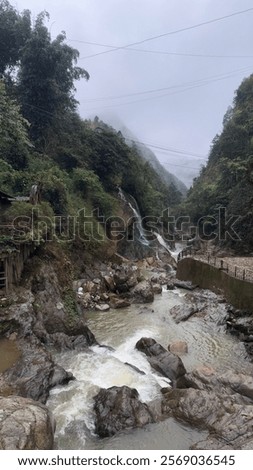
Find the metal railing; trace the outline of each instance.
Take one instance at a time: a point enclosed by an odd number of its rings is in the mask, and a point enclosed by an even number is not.
[[[227,261],[223,258],[215,257],[208,254],[199,254],[197,250],[192,247],[186,247],[183,251],[179,253],[177,260],[178,262],[186,257],[191,257],[195,259],[203,262],[215,267],[220,270],[224,271],[229,275],[235,278],[247,281],[253,283],[253,270],[251,270],[242,266],[239,266],[233,263]]]

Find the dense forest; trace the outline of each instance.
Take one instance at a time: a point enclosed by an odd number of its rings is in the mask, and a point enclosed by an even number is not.
[[[230,246],[238,252],[251,253],[253,249],[253,225],[252,221],[253,199],[253,75],[243,80],[236,93],[233,104],[227,111],[223,120],[223,131],[213,139],[208,161],[195,181],[188,194],[188,198],[179,209],[191,217],[194,225],[202,218],[202,222],[217,219],[219,208],[224,207],[227,212],[227,220],[233,216],[239,216],[233,227],[237,236],[231,237],[229,236],[221,240],[217,239],[221,244]]]
[[[251,252],[253,236],[252,213],[253,159],[253,75],[244,80],[236,92],[233,104],[224,116],[222,133],[214,138],[207,163],[194,181],[186,199],[182,203],[185,187],[164,171],[149,149],[133,141],[103,122],[97,117],[92,120],[83,120],[78,113],[78,103],[75,98],[75,83],[79,80],[93,80],[85,69],[77,67],[79,52],[68,45],[64,31],[53,40],[46,25],[49,17],[47,12],[41,12],[33,23],[30,11],[19,12],[6,0],[0,0],[0,190],[14,197],[29,196],[32,185],[37,184],[42,190],[41,213],[46,216],[74,216],[83,208],[97,221],[102,214],[106,218],[119,214],[118,187],[136,199],[143,216],[160,216],[165,208],[172,207],[175,215],[189,215],[193,225],[209,220],[209,233],[216,229],[211,220],[217,220],[218,209],[225,206],[228,216],[241,216],[234,226],[238,237],[234,240],[228,236],[226,240],[221,240],[239,252]],[[31,216],[31,204],[22,201],[11,206],[1,217],[4,225],[18,215]],[[97,248],[98,241],[93,240],[86,248]],[[1,243],[7,243],[7,236],[1,232]],[[101,225],[101,232],[106,228]]]
[[[137,147],[128,145],[121,133],[100,121],[97,117],[92,121],[81,119],[78,113],[78,103],[75,98],[75,81],[80,80],[89,80],[89,73],[84,69],[77,66],[79,52],[67,44],[65,33],[61,33],[53,41],[47,27],[48,13],[42,12],[33,23],[30,11],[19,12],[6,0],[1,0],[0,6],[0,190],[12,196],[29,196],[31,185],[38,184],[42,189],[42,203],[40,209],[44,215],[51,217],[55,215],[74,216],[83,207],[90,213],[96,209],[105,217],[117,214],[119,187],[134,197],[139,205],[142,215],[160,216],[163,209],[180,201],[180,193],[162,179],[147,161],[142,158]],[[12,205],[4,215],[5,222],[18,215],[30,216],[32,207],[26,202]],[[7,238],[2,235],[2,243]]]

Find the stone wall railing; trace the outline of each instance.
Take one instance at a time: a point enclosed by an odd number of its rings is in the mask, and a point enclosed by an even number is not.
[[[177,260],[178,262],[182,259],[186,257],[192,257],[192,258],[206,263],[217,268],[217,269],[221,270],[231,276],[238,279],[247,281],[253,283],[253,271],[249,269],[242,266],[238,266],[232,262],[232,258],[229,258],[229,262],[226,261],[226,259],[212,256],[209,254],[200,254],[197,250],[190,246],[185,248],[182,252],[179,253]]]

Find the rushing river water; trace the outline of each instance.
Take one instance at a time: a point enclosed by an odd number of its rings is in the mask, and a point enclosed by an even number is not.
[[[148,305],[133,305],[125,309],[111,310],[105,313],[93,311],[87,314],[87,323],[101,345],[109,345],[112,349],[96,346],[85,352],[67,352],[55,355],[55,360],[66,369],[71,371],[77,379],[66,386],[52,389],[48,405],[53,412],[57,422],[56,437],[56,446],[61,449],[188,449],[192,443],[205,438],[205,433],[182,425],[172,419],[159,423],[150,425],[143,429],[132,430],[114,437],[101,440],[94,435],[93,397],[101,387],[108,388],[114,385],[127,385],[138,390],[141,400],[147,402],[154,399],[160,395],[160,386],[168,386],[168,380],[161,377],[152,370],[144,355],[135,349],[136,342],[143,336],[153,338],[167,348],[169,343],[176,340],[187,340],[189,352],[181,357],[188,372],[204,363],[213,366],[216,370],[223,371],[227,369],[249,371],[252,366],[245,361],[245,351],[243,345],[224,331],[224,327],[217,325],[217,319],[224,314],[224,304],[218,304],[218,308],[212,309],[210,304],[210,314],[205,317],[195,317],[177,325],[169,313],[170,307],[187,302],[183,290],[163,291],[162,295],[157,295],[154,302]],[[141,375],[128,364],[133,365],[144,371],[146,375]]]

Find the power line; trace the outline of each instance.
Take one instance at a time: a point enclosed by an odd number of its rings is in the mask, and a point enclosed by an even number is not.
[[[134,104],[151,100],[158,99],[162,98],[166,96],[171,96],[173,95],[182,93],[190,90],[195,89],[223,80],[234,77],[235,76],[239,73],[246,71],[252,70],[252,66],[249,66],[249,67],[227,74],[218,78],[210,79],[205,79],[196,83],[195,85],[189,86],[190,84],[184,88],[178,90],[170,93],[165,93],[160,95],[148,97],[141,99],[133,101],[123,102],[116,104],[115,104],[99,107],[99,110],[108,109],[115,107],[123,106],[127,105]],[[98,107],[95,107],[91,108],[86,108],[86,111],[91,112],[89,111],[94,111],[98,109]],[[140,92],[141,95],[144,92]]]
[[[164,151],[165,153],[178,154],[175,156],[197,157],[201,159],[206,160],[208,156],[202,156],[198,154],[188,152],[185,150],[180,149],[171,147],[164,147],[146,142],[135,140],[128,136],[125,136],[125,139],[135,143],[138,144],[143,145],[149,148],[150,147],[160,150]],[[40,107],[31,104],[25,103],[23,103],[24,106],[29,107],[42,113],[55,117],[57,121],[63,122],[61,121],[65,118],[58,118],[52,113]]]
[[[126,49],[130,47],[142,44],[151,41],[165,37],[170,35],[174,35],[183,32],[191,30],[210,24],[224,20],[233,17],[249,12],[253,10],[253,8],[248,8],[250,9],[243,10],[236,12],[220,17],[216,18],[203,22],[193,25],[176,30],[171,31],[154,36],[146,38],[140,41],[133,42],[126,45],[113,48],[106,51],[104,51],[84,57],[82,59],[86,59],[106,54],[120,50]]]
[[[169,152],[177,154],[184,156],[196,157],[200,159],[205,160],[207,159],[207,156],[203,156],[198,154],[192,153],[185,150],[180,149],[171,147],[165,147],[157,145],[152,144],[150,143],[137,140],[134,140],[129,137],[126,136],[125,138],[130,141],[144,146],[153,148],[167,152]]]
[[[186,166],[187,165],[174,164],[166,162],[160,162],[161,164],[166,165],[173,166],[182,167],[186,169],[191,169],[200,171],[198,170],[200,170],[200,166],[199,168]]]
[[[247,71],[252,69],[252,66],[242,68],[233,70],[233,71],[217,75],[212,76],[189,82],[186,82],[178,85],[174,85],[167,87],[160,88],[143,91],[125,94],[121,95],[102,97],[97,98],[81,99],[80,102],[93,103],[103,101],[119,99],[135,96],[137,96],[155,93],[169,90],[174,89],[178,89],[196,85],[208,82],[213,81],[220,79],[230,78],[230,74],[238,74],[236,73]]]
[[[148,53],[162,55],[178,56],[187,57],[207,58],[232,59],[240,59],[253,58],[253,55],[227,55],[207,54],[193,53],[175,52],[155,50],[143,49],[128,47],[127,46],[126,51],[131,51],[144,53]],[[112,49],[117,49],[117,46],[86,41],[71,39],[67,39],[70,41],[101,47],[106,47]],[[83,60],[88,57],[79,57],[79,60]]]

